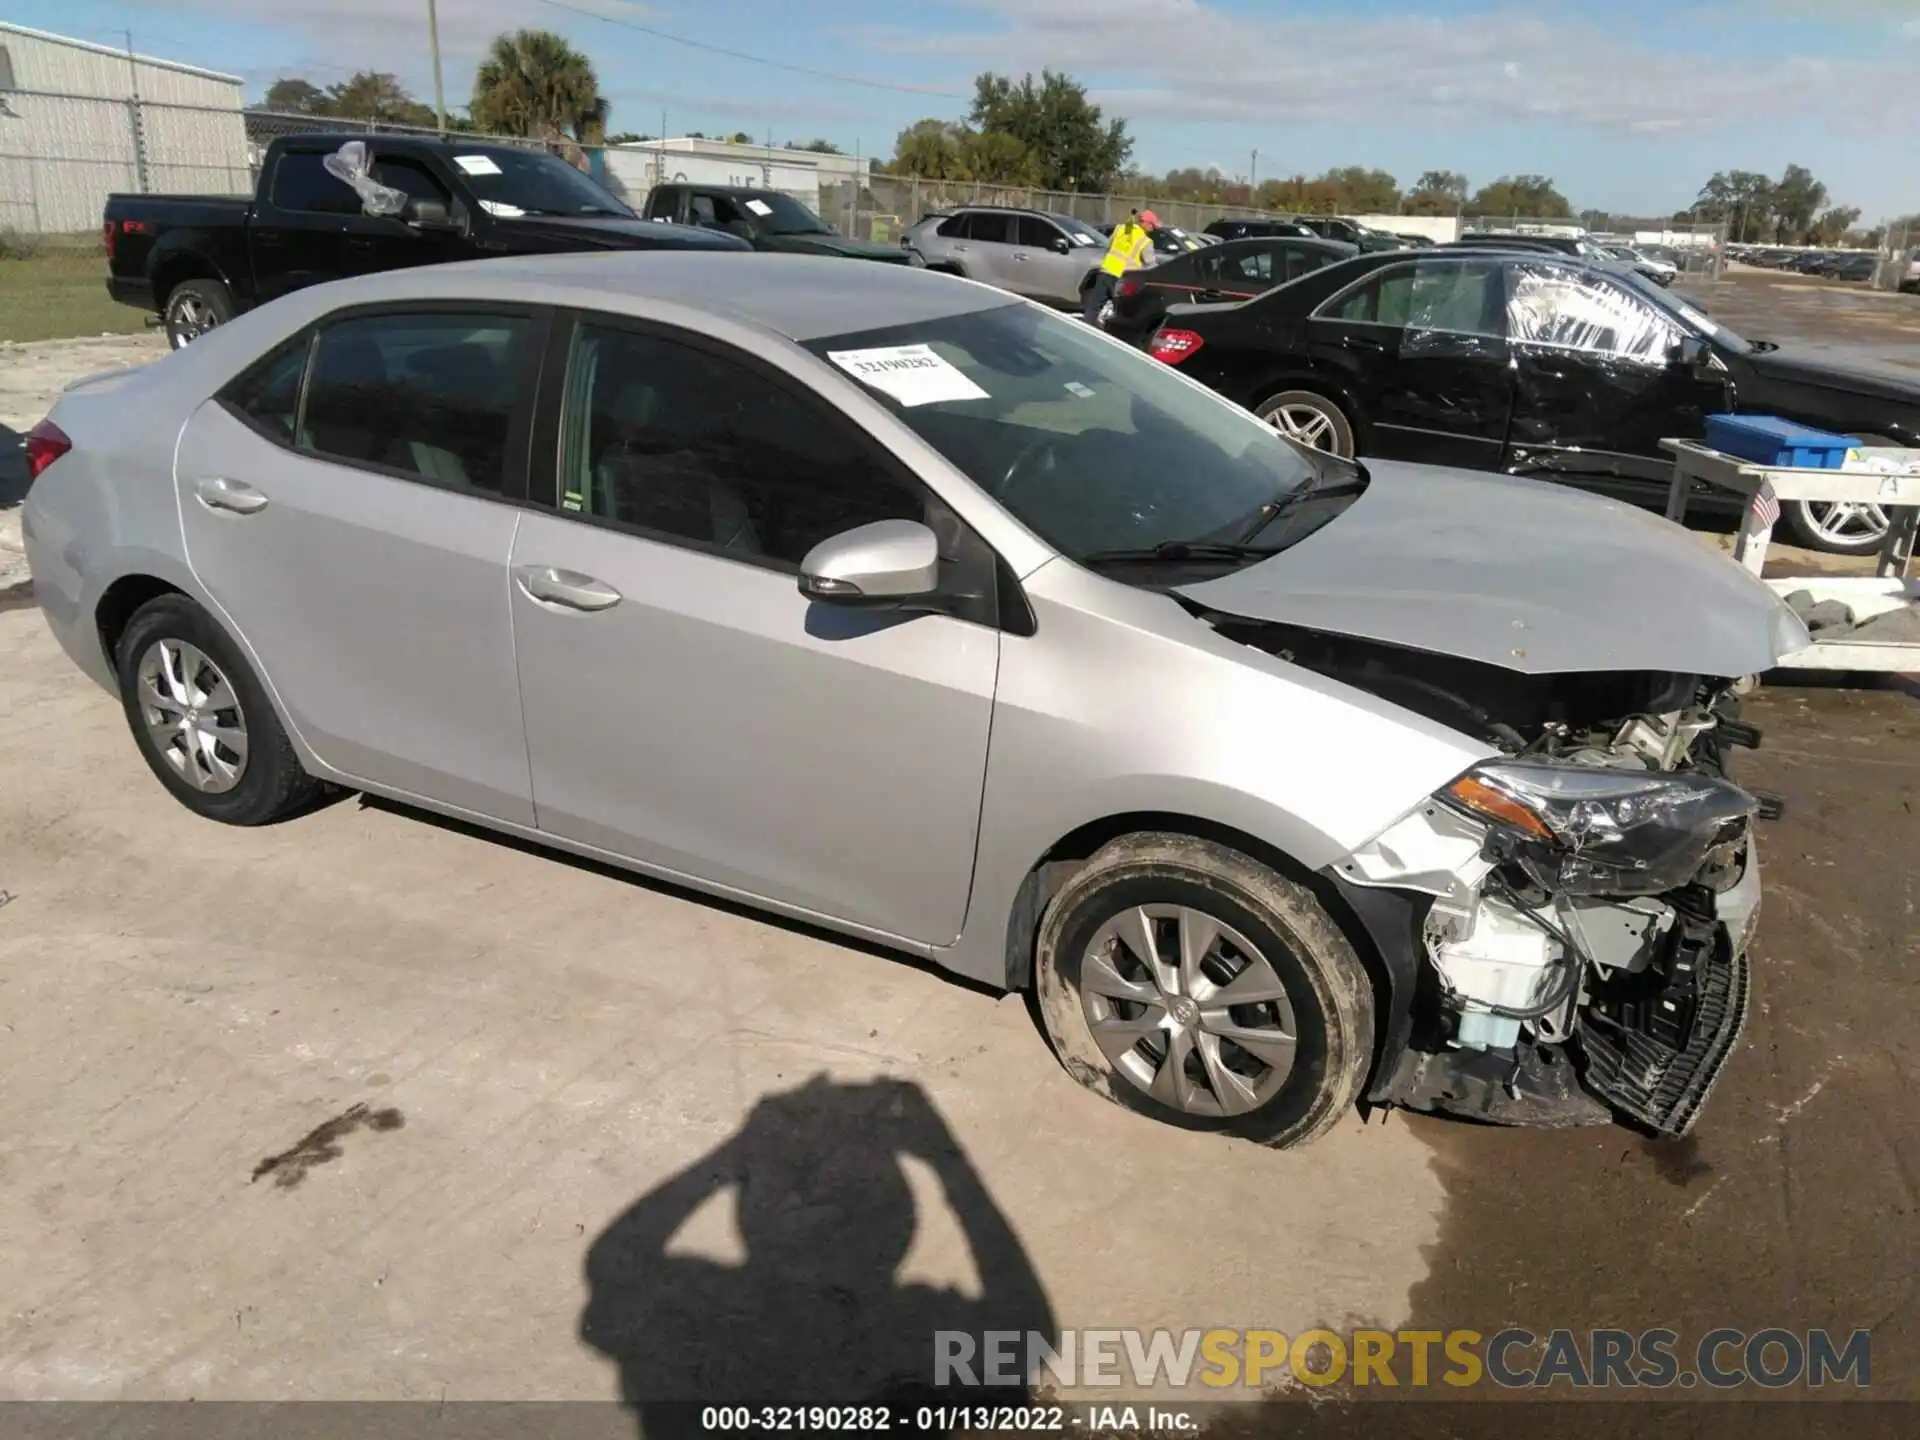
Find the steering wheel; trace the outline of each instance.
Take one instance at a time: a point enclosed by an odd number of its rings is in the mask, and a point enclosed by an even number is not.
[[[995,496],[1004,496],[1020,481],[1026,478],[1026,470],[1035,466],[1045,457],[1050,467],[1059,461],[1057,442],[1065,437],[1049,432],[1044,432],[1020,450],[993,489]]]

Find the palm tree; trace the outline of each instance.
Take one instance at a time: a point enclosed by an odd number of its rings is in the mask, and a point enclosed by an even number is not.
[[[500,134],[598,143],[604,135],[611,104],[600,94],[592,63],[562,37],[548,30],[524,30],[496,36],[477,71],[470,110],[479,129]]]

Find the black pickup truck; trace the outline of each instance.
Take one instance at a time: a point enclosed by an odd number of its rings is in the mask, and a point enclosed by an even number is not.
[[[645,221],[597,182],[558,157],[529,149],[435,138],[324,133],[274,139],[263,159],[256,198],[112,194],[105,205],[103,233],[109,260],[108,290],[114,299],[158,313],[175,349],[237,313],[307,285],[382,270],[459,260],[560,251],[636,249],[750,250],[747,241],[721,232]],[[355,140],[365,145],[365,177],[406,199],[398,214],[370,213],[360,192],[326,165],[328,157]]]
[[[755,187],[698,184],[678,181],[653,186],[644,202],[643,213],[648,219],[679,224],[737,236],[761,251],[848,257],[897,264],[910,263],[910,256],[899,246],[850,239],[841,236],[804,204],[783,192]]]

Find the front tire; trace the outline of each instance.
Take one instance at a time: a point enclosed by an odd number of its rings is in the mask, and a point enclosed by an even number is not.
[[[208,331],[230,320],[235,310],[230,290],[220,281],[205,279],[194,279],[179,283],[168,295],[163,316],[170,347],[178,350]]]
[[[1351,459],[1357,454],[1353,427],[1340,406],[1326,396],[1310,390],[1294,389],[1277,393],[1260,402],[1254,409],[1254,414],[1287,437],[1307,447],[1324,451],[1343,459]]]
[[[153,599],[133,614],[115,649],[115,662],[124,711],[144,760],[172,795],[195,814],[228,824],[254,826],[281,820],[308,808],[323,792],[322,783],[305,773],[264,690],[236,644],[199,605],[175,593]]]
[[[1877,553],[1885,541],[1890,519],[1885,508],[1874,504],[1807,501],[1790,501],[1781,506],[1786,527],[1796,544],[1821,552],[1846,555],[1864,555]],[[1887,447],[1895,443],[1876,436],[1862,436],[1863,447]]]
[[[1144,833],[1112,841],[1067,882],[1047,907],[1038,935],[1036,990],[1040,1015],[1058,1059],[1079,1082],[1123,1107],[1183,1128],[1220,1132],[1280,1149],[1308,1143],[1336,1125],[1361,1094],[1373,1044],[1373,997],[1368,977],[1347,939],[1309,891],[1238,851],[1182,834]]]

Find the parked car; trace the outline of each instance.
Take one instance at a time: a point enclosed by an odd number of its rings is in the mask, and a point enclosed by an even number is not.
[[[1321,238],[1317,232],[1298,220],[1289,218],[1262,217],[1214,220],[1205,227],[1205,232],[1223,241],[1246,238],[1287,236],[1312,239]]]
[[[1460,236],[1452,245],[1482,247],[1495,244],[1503,248],[1521,248],[1551,250],[1569,256],[1594,260],[1613,259],[1606,248],[1585,235],[1542,234],[1498,231],[1475,231]]]
[[[1875,253],[1853,252],[1838,257],[1827,272],[1832,278],[1854,282],[1865,282],[1873,279],[1879,268],[1879,256]]]
[[[969,206],[925,217],[903,233],[901,246],[914,265],[996,285],[1011,292],[1058,305],[1078,307],[1106,253],[1108,238],[1089,224],[1064,214],[985,206]]]
[[[1771,414],[1879,444],[1920,445],[1920,377],[1890,367],[1842,366],[1827,356],[1747,339],[1616,264],[1556,256],[1437,248],[1417,256],[1360,256],[1238,305],[1172,308],[1151,343],[1152,352],[1305,442],[1344,455],[1384,456],[1539,476],[1653,505],[1663,503],[1672,471],[1661,438],[1702,438],[1707,413]],[[1783,505],[1783,517],[1798,543],[1839,553],[1872,553],[1884,537],[1888,517],[1881,508],[1799,501]],[[1702,508],[1735,509],[1741,503],[1726,492],[1702,492]]]
[[[908,263],[908,257],[899,245],[862,241],[842,236],[802,202],[782,192],[760,187],[708,185],[676,182],[654,186],[648,193],[642,212],[645,218],[729,233],[747,241],[754,249],[773,252],[835,256],[889,263]]]
[[[1601,247],[1610,257],[1630,266],[1640,274],[1662,286],[1670,286],[1678,275],[1678,267],[1671,262],[1657,258],[1630,245],[1622,244],[1608,244]]]
[[[492,256],[574,250],[657,249],[747,250],[735,237],[640,221],[627,205],[566,161],[539,151],[451,138],[325,133],[280,137],[266,148],[255,198],[111,193],[104,207],[103,236],[108,262],[107,290],[115,300],[158,314],[175,349],[252,307],[312,284],[390,269]],[[376,208],[326,161],[349,145],[359,146]]]
[[[1323,238],[1352,244],[1363,253],[1398,251],[1410,248],[1400,237],[1343,217],[1316,215],[1298,216],[1298,221],[1314,234]]]
[[[1549,1125],[1627,1118],[1663,1134],[1688,1130],[1740,1031],[1759,884],[1752,797],[1723,776],[1736,683],[1807,643],[1806,630],[1763,584],[1677,530],[1614,504],[1456,471],[1319,456],[1078,322],[944,276],[791,256],[530,258],[318,286],[235,320],[168,362],[73,386],[30,440],[24,535],[43,616],[76,665],[121,698],[134,742],[160,785],[201,817],[247,826],[295,816],[330,784],[370,792],[891,946],[995,987],[1032,988],[1050,1040],[1078,1081],[1147,1116],[1281,1146],[1312,1140],[1361,1099]]]
[[[1101,311],[1101,324],[1109,332],[1142,345],[1159,324],[1169,306],[1181,303],[1220,303],[1247,299],[1325,265],[1352,257],[1356,252],[1354,246],[1313,238],[1276,237],[1223,241],[1198,252],[1165,260],[1156,265],[1127,274],[1118,281],[1112,301]]]

